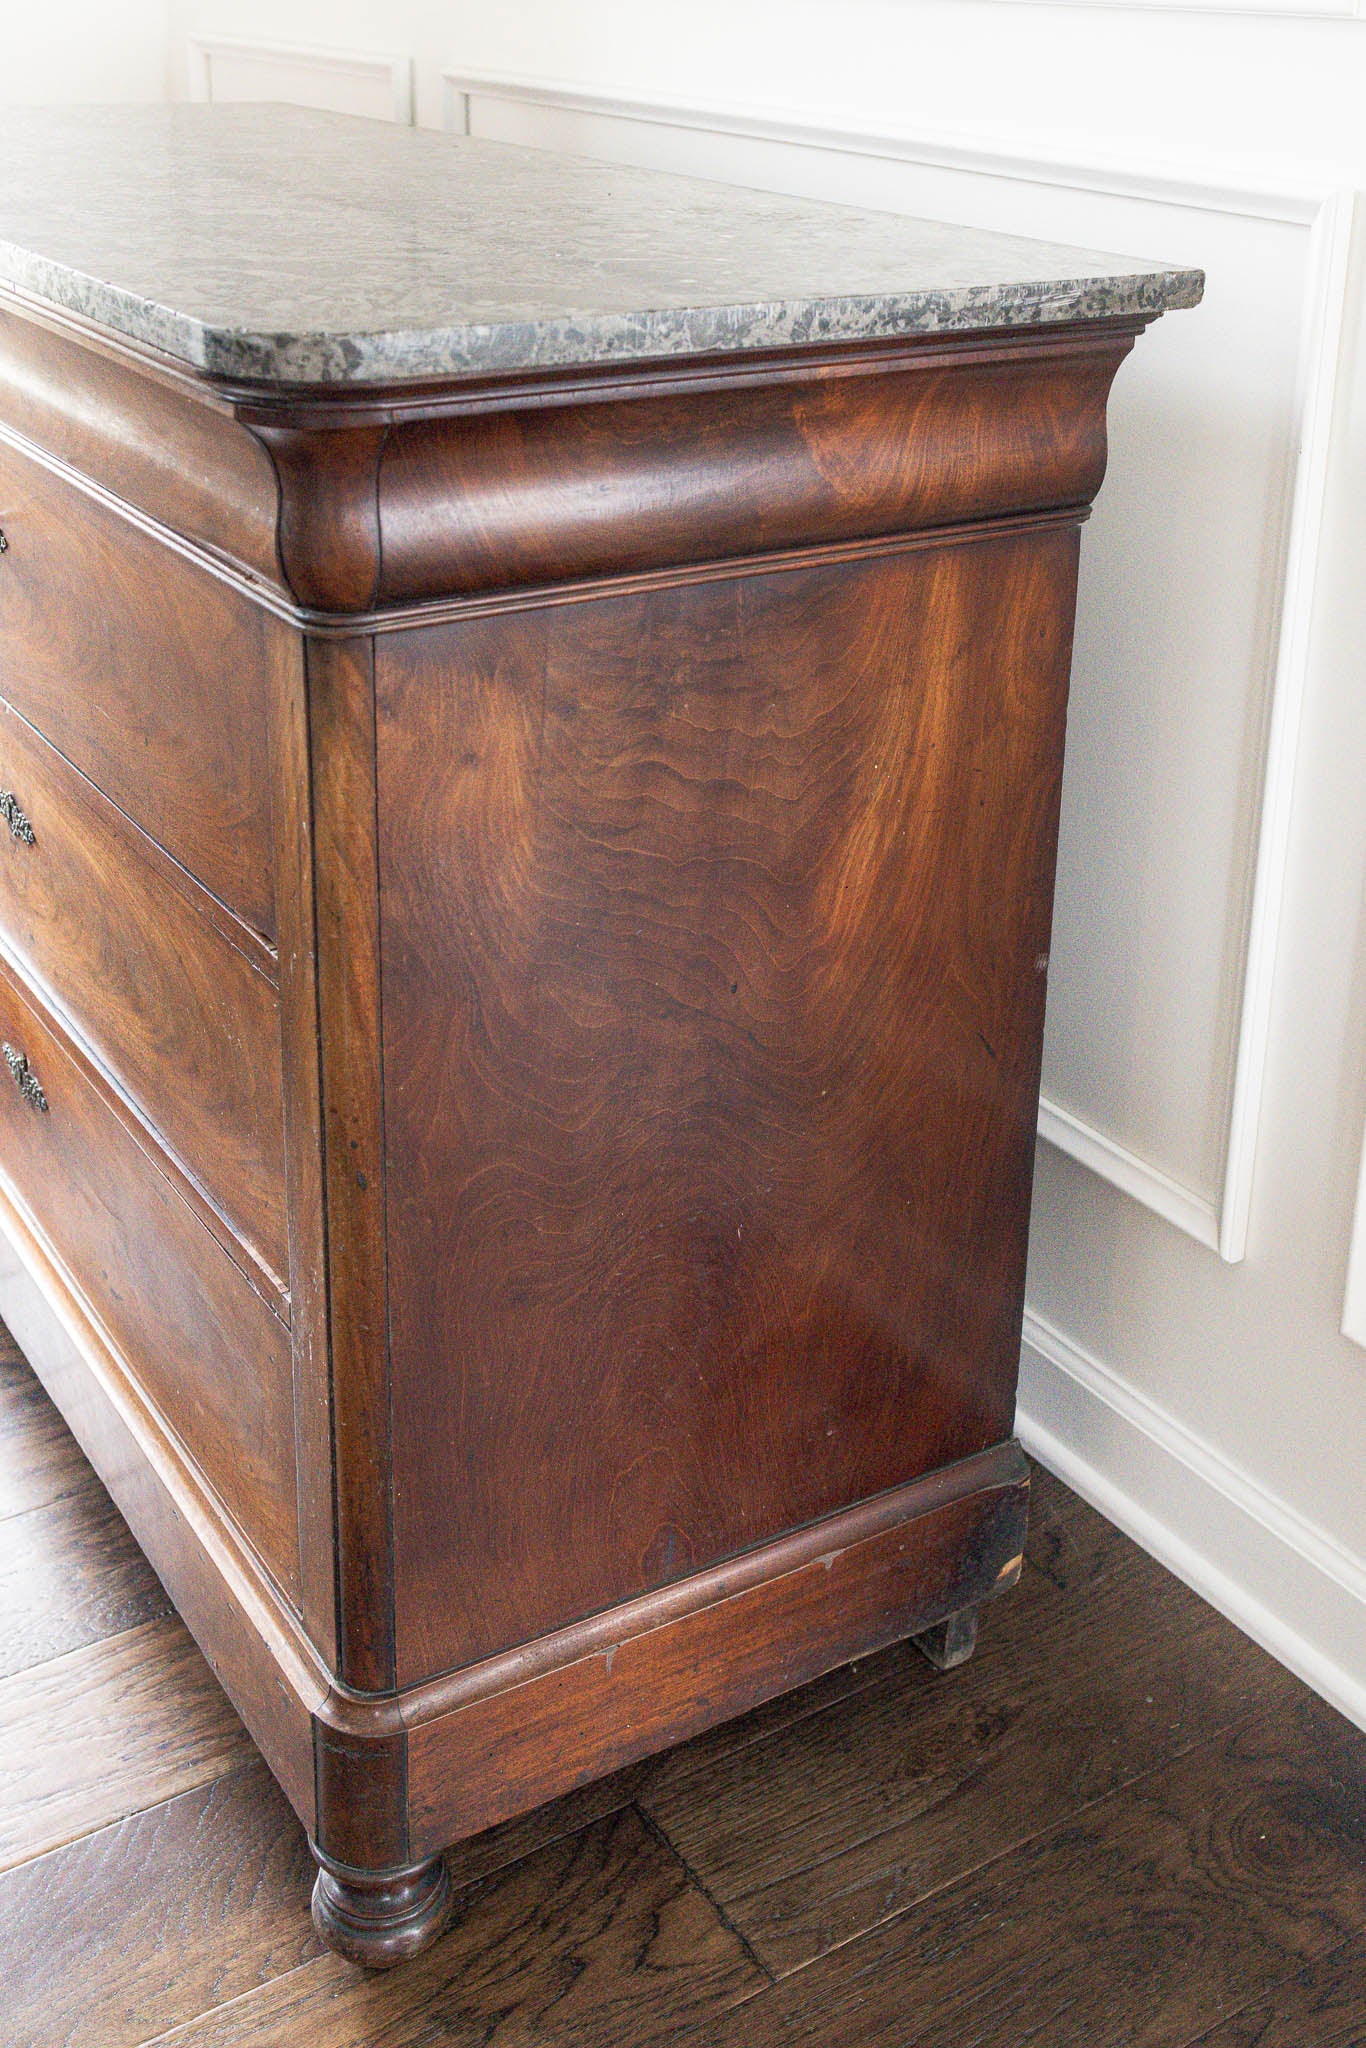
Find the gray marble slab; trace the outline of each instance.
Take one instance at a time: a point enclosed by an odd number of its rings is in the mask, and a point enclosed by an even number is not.
[[[1204,282],[1199,271],[532,150],[275,105],[0,109],[0,280],[220,377],[274,382],[349,384],[672,357],[708,352],[1142,314],[1196,304]]]

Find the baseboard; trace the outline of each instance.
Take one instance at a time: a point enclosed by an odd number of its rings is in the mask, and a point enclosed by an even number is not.
[[[1366,1730],[1366,1564],[1183,1423],[1036,1313],[1026,1312],[1016,1434],[1030,1453],[1358,1726]]]

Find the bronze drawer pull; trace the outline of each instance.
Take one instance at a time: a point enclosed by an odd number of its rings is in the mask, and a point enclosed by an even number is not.
[[[2,1047],[4,1058],[13,1079],[25,1101],[34,1109],[45,1113],[49,1106],[45,1093],[30,1065],[26,1055],[7,1042]]]
[[[31,846],[36,842],[32,825],[13,794],[7,790],[0,790],[0,816],[8,825],[12,838]]]
[[[0,529],[0,555],[8,551],[9,543],[3,529]]]

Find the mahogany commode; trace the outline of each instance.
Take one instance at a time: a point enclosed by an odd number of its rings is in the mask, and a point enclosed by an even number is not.
[[[0,144],[0,1122],[1,1308],[157,1569],[317,1846],[316,1921],[333,1946],[371,1965],[412,1954],[445,1920],[445,1845],[911,1633],[944,1665],[969,1652],[974,1609],[1019,1572],[1027,1477],[1012,1431],[1079,526],[1103,475],[1109,382],[1147,319],[1199,298],[1199,274],[278,107],[9,114]]]

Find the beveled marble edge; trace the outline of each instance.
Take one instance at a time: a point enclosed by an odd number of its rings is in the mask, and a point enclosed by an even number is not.
[[[1176,268],[928,290],[579,316],[369,332],[259,332],[212,324],[0,240],[0,282],[216,378],[243,382],[333,387],[649,361],[757,349],[810,346],[1129,317],[1150,317],[1199,304],[1205,284],[1202,270]]]

